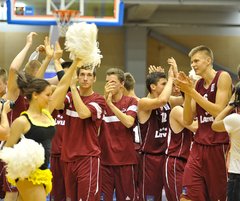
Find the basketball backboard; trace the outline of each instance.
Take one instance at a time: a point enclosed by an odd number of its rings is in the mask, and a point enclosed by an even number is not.
[[[81,11],[81,15],[77,17],[77,22],[83,22],[83,21],[91,23],[94,22],[98,26],[122,26],[123,22],[124,8],[124,3],[119,0],[7,0],[7,22],[10,24],[38,25],[55,25],[57,24],[54,16],[51,10],[77,10]]]

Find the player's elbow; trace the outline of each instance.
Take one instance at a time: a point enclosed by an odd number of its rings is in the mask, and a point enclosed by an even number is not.
[[[132,120],[132,119],[128,121],[127,121],[125,125],[127,128],[131,128],[134,124],[134,121],[136,120]]]
[[[216,122],[215,120],[214,122],[213,122],[211,127],[213,131],[220,132],[221,132],[221,128],[220,130],[219,127],[217,123]]]
[[[190,126],[192,123],[192,121],[187,119],[183,119],[184,124],[188,126]]]
[[[7,140],[9,136],[9,132],[5,131],[3,132],[1,132],[0,135],[0,140],[2,141],[6,141]]]
[[[162,106],[166,105],[168,101],[168,99],[164,97],[165,98],[162,98],[158,101],[160,102]]]
[[[19,69],[18,68],[17,66],[12,64],[9,69],[10,71],[14,71]]]

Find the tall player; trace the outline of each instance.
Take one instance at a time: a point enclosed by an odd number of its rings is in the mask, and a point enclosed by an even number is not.
[[[122,70],[115,68],[110,68],[107,72],[105,90],[106,108],[100,130],[99,140],[102,152],[102,188],[101,199],[107,201],[112,201],[113,197],[114,187],[116,190],[116,196],[117,200],[129,200],[136,201],[137,197],[135,188],[134,171],[134,165],[137,164],[136,154],[134,148],[132,134],[132,127],[134,124],[137,114],[137,102],[136,98],[124,96],[121,89],[124,84],[124,73]]]
[[[192,49],[189,54],[191,60],[191,64],[196,74],[201,76],[202,78],[197,81],[195,88],[186,75],[182,72],[180,73],[178,78],[174,82],[181,91],[185,92],[185,105],[183,114],[184,122],[187,125],[192,124],[194,118],[197,114],[198,122],[198,129],[195,135],[194,142],[185,169],[183,177],[183,186],[181,200],[195,200],[193,201],[213,200],[226,201],[227,174],[225,160],[225,147],[229,142],[228,134],[224,132],[219,133],[212,130],[211,126],[214,119],[225,107],[229,101],[232,92],[231,85],[231,79],[228,73],[223,71],[219,71],[217,72],[213,70],[213,54],[211,49],[205,46],[199,46]]]

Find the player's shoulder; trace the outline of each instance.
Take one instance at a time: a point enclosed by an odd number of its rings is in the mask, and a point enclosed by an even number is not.
[[[124,101],[131,104],[136,104],[137,106],[138,100],[136,98],[123,95],[122,100],[123,101]]]
[[[219,77],[219,79],[223,80],[227,79],[231,80],[231,77],[228,72],[224,71],[220,71],[219,74],[220,72]]]
[[[94,92],[91,97],[93,98],[91,99],[95,99],[101,101],[105,101],[105,98],[101,95],[95,92]]]

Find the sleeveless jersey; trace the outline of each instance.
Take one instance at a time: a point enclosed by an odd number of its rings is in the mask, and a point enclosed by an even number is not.
[[[126,165],[137,164],[136,154],[134,148],[132,133],[132,128],[128,128],[124,125],[121,122],[117,117],[112,111],[108,105],[106,105],[106,108],[101,126],[99,138],[100,145],[102,150],[102,161],[101,161],[103,165]],[[120,101],[113,103],[117,108],[125,114],[131,116],[135,119],[137,115],[137,99],[123,95]]]
[[[23,95],[19,95],[15,102],[15,108],[8,113],[7,115],[10,127],[12,123],[16,118],[18,118],[22,112],[27,110],[29,105],[29,103],[25,96]]]
[[[94,93],[89,96],[80,96],[83,102],[89,109],[91,113],[91,117],[84,119],[79,118],[79,116],[75,108],[72,97],[72,93],[68,92],[64,101],[66,113],[65,126],[63,135],[62,144],[61,159],[66,162],[73,162],[79,160],[81,157],[90,156],[100,157],[101,150],[100,149],[98,138],[97,139],[99,127],[102,121],[102,118],[105,107],[105,99],[100,94]]]
[[[159,108],[152,110],[151,114],[148,120],[144,123],[139,123],[141,135],[142,143],[140,150],[141,151],[145,153],[152,154],[164,154],[165,152],[166,146],[165,139],[166,141],[168,122],[169,124],[169,117],[171,109],[169,102],[166,105],[161,108]]]
[[[187,160],[188,157],[190,152],[192,140],[193,140],[193,135],[191,131],[189,129],[185,128],[179,132],[177,133],[174,132],[170,124],[169,124],[167,140],[167,144],[166,155],[173,157],[176,157],[181,158]]]
[[[66,110],[58,111],[60,110],[54,110],[52,113],[52,117],[54,118],[56,125],[56,133],[53,139],[52,144],[51,155],[56,157],[60,157],[61,156],[62,142],[63,133],[65,125]]]
[[[48,111],[44,110],[42,110],[43,113],[48,116],[51,121],[51,123],[47,124],[40,123],[31,118],[27,112],[25,111],[20,114],[23,115],[27,118],[31,125],[30,130],[26,133],[24,134],[25,138],[32,139],[37,142],[42,144],[43,147],[45,151],[45,159],[44,164],[39,168],[42,170],[47,169],[48,167],[50,156],[52,141],[53,138],[56,132],[55,123],[54,119],[53,119]]]
[[[139,128],[140,130],[138,123],[138,118],[136,117],[134,124],[132,127],[132,130],[131,128],[133,140],[135,150],[138,151],[140,149],[141,143],[140,131]]]
[[[211,129],[212,123],[214,121],[214,117],[206,111],[199,105],[196,102],[196,107],[198,122],[198,128],[196,133],[194,139],[197,143],[205,145],[216,145],[225,143],[228,144],[229,142],[229,138],[227,132],[216,132]],[[216,94],[217,90],[217,86],[220,74],[224,71],[218,71],[215,76],[212,82],[207,89],[204,86],[205,80],[202,78],[197,82],[196,87],[196,91],[210,102],[215,103]]]

